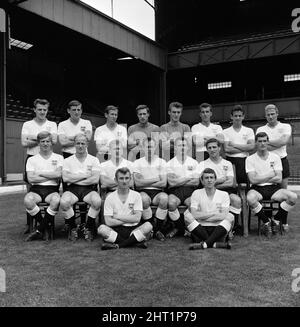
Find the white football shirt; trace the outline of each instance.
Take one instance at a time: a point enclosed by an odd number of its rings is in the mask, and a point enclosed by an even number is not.
[[[133,164],[133,173],[138,173],[142,175],[144,179],[150,179],[155,178],[160,176],[158,175],[166,175],[166,165],[167,165],[166,161],[158,157],[157,157],[150,163],[147,161],[145,157],[142,157],[142,158],[135,160]],[[145,187],[145,189],[156,189],[153,187]]]
[[[249,140],[255,140],[255,137],[253,129],[244,126],[243,125],[239,131],[236,131],[232,126],[222,131],[224,135],[224,139],[225,143],[230,141],[238,144],[247,145]],[[248,156],[250,154],[247,152],[241,152],[239,153],[229,154],[225,154],[229,157],[237,157],[244,158]]]
[[[247,158],[246,159],[246,166],[245,164],[246,173],[252,172],[256,172],[258,176],[267,174],[269,172],[274,171],[272,170],[282,171],[282,163],[280,157],[276,154],[272,152],[269,152],[269,154],[266,160],[262,159],[257,153],[255,153]],[[273,184],[271,183],[263,183],[261,184],[256,184],[260,186],[271,185]]]
[[[68,119],[58,124],[58,135],[64,135],[67,137],[73,137],[78,134],[80,133],[84,133],[88,131],[92,132],[92,125],[90,121],[88,120],[82,119],[80,118],[77,124],[73,124],[70,119]],[[63,147],[61,151],[73,154],[76,152],[75,146],[70,146],[68,147]]]
[[[39,154],[41,153],[38,153],[27,160],[26,166],[26,170],[27,172],[44,173],[54,172],[56,169],[63,166],[63,156],[55,153],[52,153],[50,157],[46,159]],[[32,185],[50,185],[54,186],[58,185],[57,181],[53,180],[49,180],[49,181],[38,183],[32,183]]]
[[[63,171],[73,172],[80,173],[86,173],[94,171],[100,171],[100,165],[99,160],[95,157],[89,154],[87,154],[87,156],[83,162],[79,161],[76,156],[75,154],[71,156],[65,159],[64,158],[63,167]],[[80,181],[75,184],[77,185],[85,185]]]
[[[118,191],[116,190],[108,195],[105,200],[104,205],[104,216],[113,216],[117,214],[128,215],[132,214],[134,210],[135,211],[143,211],[142,199],[140,194],[138,192],[131,190],[129,190],[128,196],[124,204],[119,198]],[[138,225],[138,223],[124,223],[123,226],[134,226]]]
[[[109,150],[109,143],[113,140],[119,139],[123,146],[124,147],[128,146],[127,145],[127,130],[124,126],[117,124],[115,128],[112,130],[108,128],[106,124],[100,126],[95,130],[94,139],[97,145],[100,145],[100,149],[101,153],[107,153]]]
[[[232,163],[222,158],[222,159],[218,164],[214,162],[209,158],[203,161],[198,164],[197,169],[201,175],[204,169],[209,168],[213,169],[215,172],[217,176],[217,179],[228,176],[229,177],[234,177],[234,173]]]
[[[256,132],[257,135],[259,132],[263,132],[267,133],[268,136],[270,141],[280,139],[283,135],[287,135],[286,134],[290,136],[292,131],[291,129],[291,125],[284,123],[278,122],[277,126],[271,127],[267,124],[258,128]],[[283,158],[287,156],[287,149],[286,151],[287,146],[285,145],[279,148],[272,151],[270,151],[276,154],[281,158]]]
[[[38,124],[34,119],[31,120],[23,123],[21,134],[23,136],[27,135],[35,137],[41,132],[46,131],[52,134],[57,134],[57,126],[55,122],[47,120],[42,124]],[[38,154],[40,150],[39,145],[36,146],[31,148],[27,148],[27,154],[30,155],[34,155]]]
[[[221,126],[216,124],[211,123],[207,126],[203,125],[200,121],[200,123],[193,125],[191,131],[193,136],[195,134],[198,141],[196,145],[196,152],[202,152],[206,151],[205,143],[204,138],[214,138],[218,135],[216,134],[221,134],[223,130]]]
[[[167,162],[166,169],[167,173],[173,173],[180,177],[188,177],[199,178],[200,176],[198,169],[197,171],[198,162],[194,159],[188,156],[187,156],[185,161],[184,162],[184,163],[179,162],[179,161],[176,156],[175,157]]]
[[[123,158],[121,158],[121,161],[120,161],[118,166],[116,166],[112,160],[109,160],[101,163],[100,166],[100,174],[107,177],[111,179],[114,179],[115,177],[115,173],[117,169],[127,167],[130,171],[132,174],[133,170],[133,163]]]
[[[229,209],[230,204],[230,200],[229,196],[227,192],[216,189],[213,199],[209,199],[207,195],[206,191],[203,187],[203,189],[198,189],[194,191],[191,197],[191,208],[208,213],[221,213],[221,211],[225,209]],[[201,225],[204,226],[216,226],[220,223],[218,222],[209,222],[201,221]]]

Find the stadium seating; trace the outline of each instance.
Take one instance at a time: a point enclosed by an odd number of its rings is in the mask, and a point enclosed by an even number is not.
[[[34,115],[33,108],[26,106],[22,105],[21,101],[20,100],[16,100],[11,94],[8,94],[7,98],[7,102],[6,109],[7,118],[25,121],[30,120],[34,118]],[[61,117],[57,115],[51,110],[49,110],[48,113],[47,118],[52,121],[54,121],[58,124],[61,120]]]

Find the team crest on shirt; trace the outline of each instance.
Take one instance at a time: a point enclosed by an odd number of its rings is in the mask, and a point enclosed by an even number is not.
[[[222,211],[222,203],[216,203],[216,207],[220,214]]]
[[[117,137],[119,137],[119,139],[122,135],[123,134],[119,131],[117,131]]]
[[[188,168],[187,169],[190,171],[192,171],[194,167],[190,165],[186,167]]]
[[[51,162],[52,166],[57,166],[58,162],[58,161],[53,159]]]
[[[134,203],[129,203],[128,205],[129,211],[130,209],[131,214],[134,214]]]
[[[226,173],[228,170],[228,166],[227,165],[223,165],[223,169]]]
[[[80,129],[82,132],[85,132],[86,128],[85,126],[81,126]]]
[[[87,165],[87,171],[91,172],[92,170],[92,165]]]
[[[273,169],[275,165],[275,163],[276,162],[272,161],[270,163],[270,168],[272,168]]]
[[[247,134],[243,134],[242,137],[245,141],[247,138]]]
[[[133,210],[134,206],[134,203],[129,203],[128,206],[129,209],[132,210]]]
[[[46,126],[46,131],[49,132],[51,131],[51,126]]]

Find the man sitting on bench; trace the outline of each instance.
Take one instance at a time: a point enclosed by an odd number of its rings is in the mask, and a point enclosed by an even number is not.
[[[57,212],[60,200],[60,197],[58,193],[60,181],[62,173],[63,157],[58,154],[52,152],[52,137],[50,133],[46,131],[38,133],[37,140],[39,147],[39,153],[31,157],[27,160],[26,167],[27,177],[30,184],[30,188],[24,199],[26,210],[32,218],[36,220],[39,224],[36,230],[29,234],[25,241],[31,241],[37,239],[42,239],[44,235],[45,240],[51,239],[51,231],[54,225],[54,218]],[[43,218],[41,212],[37,204],[41,202],[50,203]]]

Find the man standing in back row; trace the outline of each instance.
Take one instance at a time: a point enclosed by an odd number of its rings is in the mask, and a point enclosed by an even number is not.
[[[168,113],[170,117],[170,121],[160,127],[161,135],[160,133],[160,138],[162,141],[162,152],[163,150],[162,158],[167,161],[168,161],[174,157],[174,144],[176,139],[185,137],[190,145],[190,141],[191,143],[190,136],[190,129],[189,125],[180,122],[180,118],[182,114],[183,106],[180,102],[170,102],[169,109]]]
[[[92,135],[92,125],[90,121],[81,118],[82,112],[82,105],[78,100],[73,100],[68,103],[68,107],[67,111],[70,116],[70,118],[66,120],[59,123],[58,128],[58,133],[59,141],[62,146],[62,152],[64,159],[76,153],[75,144],[75,136],[80,133],[85,135],[90,142]]]
[[[191,129],[193,137],[193,141],[195,145],[195,157],[198,162],[208,159],[209,156],[205,146],[207,140],[211,138],[216,138],[222,145],[224,142],[224,137],[222,133],[222,127],[219,125],[211,123],[212,112],[212,108],[211,104],[206,103],[202,103],[199,107],[199,114],[201,118],[201,122],[192,126],[192,129]]]
[[[287,189],[288,182],[288,178],[290,175],[289,167],[289,163],[287,157],[287,145],[291,136],[291,125],[284,123],[278,122],[278,116],[279,112],[277,107],[273,104],[268,104],[265,108],[265,116],[267,120],[267,124],[258,128],[256,134],[261,132],[265,132],[268,136],[269,140],[268,145],[268,150],[278,155],[281,159],[283,169],[282,173],[282,177],[281,188]]]
[[[109,145],[111,141],[118,139],[121,143],[124,149],[123,153],[127,153],[127,129],[123,126],[118,124],[117,122],[119,110],[117,106],[110,105],[105,108],[105,112],[106,124],[100,126],[95,130],[94,139],[96,143],[97,153],[97,158],[99,159],[100,163],[106,161],[110,158],[109,149]]]
[[[232,126],[224,130],[223,132],[225,140],[224,145],[226,155],[226,159],[232,163],[235,167],[236,173],[236,179],[237,183],[243,183],[248,184],[247,175],[245,169],[245,161],[249,154],[249,151],[253,150],[255,146],[255,140],[254,131],[250,128],[246,127],[242,125],[243,119],[245,118],[245,114],[243,109],[241,105],[237,105],[233,107],[231,112]]]
[[[142,142],[147,138],[151,138],[158,142],[160,129],[158,126],[149,122],[150,112],[150,108],[146,105],[142,104],[137,106],[136,110],[137,116],[140,122],[134,125],[133,125],[128,128],[128,160],[133,161],[140,158],[140,157],[144,156]]]

